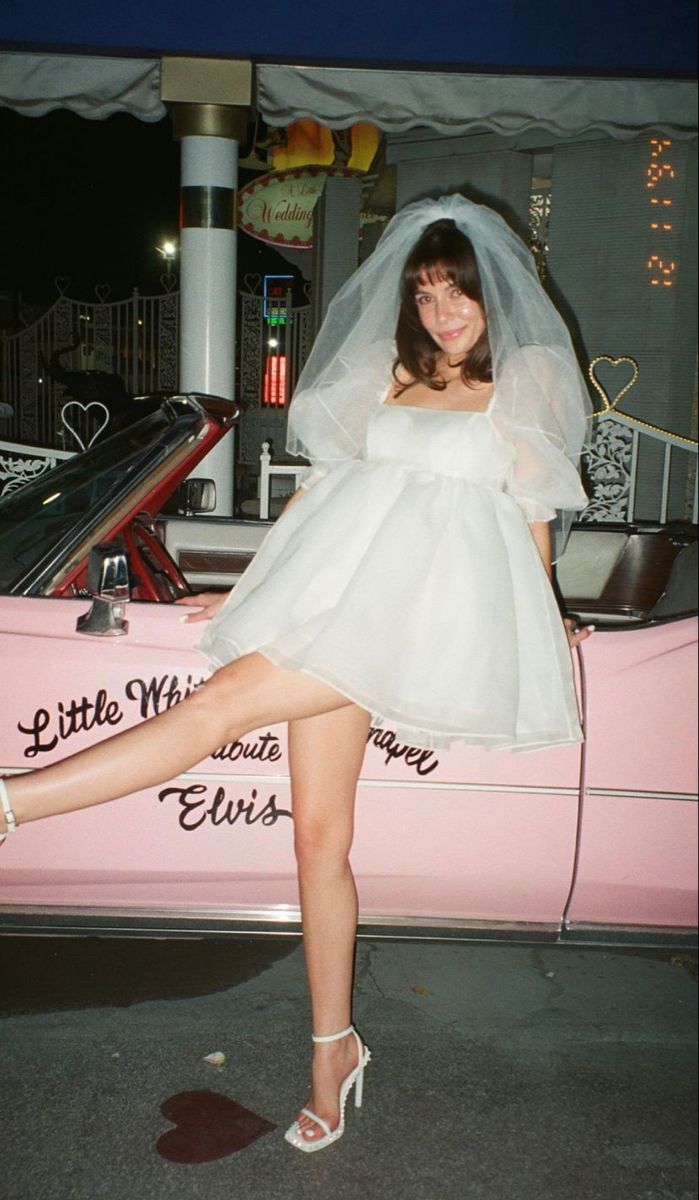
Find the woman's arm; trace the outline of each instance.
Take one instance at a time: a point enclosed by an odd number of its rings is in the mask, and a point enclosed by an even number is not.
[[[191,607],[197,607],[200,611],[185,615],[180,618],[184,623],[191,623],[208,620],[217,614],[223,606],[229,593],[213,592],[211,593],[201,593],[180,598],[175,603]],[[300,487],[292,494],[282,510],[280,517],[284,515],[293,503],[301,497],[306,489]]]
[[[284,506],[280,515],[286,513],[289,509],[308,489],[300,486],[289,498]]]
[[[553,580],[552,551],[552,542],[550,526],[548,521],[530,523],[529,527],[543,563],[545,569],[549,579]]]
[[[549,522],[535,522],[528,524],[542,561],[549,579],[553,582],[552,547],[552,541],[551,530]],[[594,626],[589,626],[581,630],[571,618],[564,618],[564,623],[571,648],[588,638],[594,630]]]

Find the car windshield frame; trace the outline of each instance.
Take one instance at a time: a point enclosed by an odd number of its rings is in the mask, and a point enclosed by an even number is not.
[[[190,397],[174,397],[163,401],[157,409],[126,429],[66,461],[0,501],[0,594],[40,594],[42,584],[111,513],[123,506],[129,495],[180,447],[200,438],[208,427],[207,412]]]

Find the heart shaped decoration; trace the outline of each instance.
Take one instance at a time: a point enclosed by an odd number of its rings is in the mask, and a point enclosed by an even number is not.
[[[94,290],[100,304],[105,304],[107,301],[111,293],[111,287],[107,284],[97,284]]]
[[[164,290],[169,293],[173,291],[177,283],[177,276],[173,273],[165,273],[160,276],[160,282]]]
[[[54,283],[60,295],[64,295],[70,285],[71,279],[65,276],[59,276],[54,278]]]
[[[106,405],[98,401],[91,401],[86,405],[79,401],[73,400],[63,405],[60,412],[62,424],[75,440],[82,451],[90,447],[107,427],[110,420],[110,413]],[[86,416],[92,413],[101,415],[101,423],[93,434],[86,446],[80,434],[67,418],[68,411],[76,407]]]
[[[176,1127],[161,1135],[156,1144],[158,1154],[169,1161],[190,1164],[208,1162],[235,1153],[276,1128],[274,1124],[224,1095],[207,1090],[195,1090],[181,1093],[167,1099],[161,1106],[161,1114]]]
[[[249,293],[254,294],[258,293],[262,278],[260,274],[253,273],[249,273],[244,276],[243,280],[245,288]]]
[[[629,356],[612,357],[607,355],[599,355],[590,362],[588,370],[589,379],[602,400],[603,406],[603,412],[609,412],[614,410],[623,396],[634,386],[639,376],[639,367],[637,361]],[[603,363],[609,364],[612,368],[617,368],[622,364],[626,364],[631,367],[632,373],[630,378],[611,399],[596,372],[596,368]]]

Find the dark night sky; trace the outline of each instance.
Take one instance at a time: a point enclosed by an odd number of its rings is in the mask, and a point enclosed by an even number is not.
[[[126,295],[133,286],[154,287],[162,268],[154,247],[164,236],[177,234],[179,149],[172,139],[169,121],[149,125],[126,115],[115,115],[104,121],[89,121],[61,110],[40,118],[26,117],[0,109],[0,141],[5,182],[0,199],[0,288],[20,291],[26,300],[40,300],[52,297],[54,276],[66,276],[72,280],[70,294],[87,299],[96,283],[110,283],[114,297]]]
[[[179,186],[179,145],[173,140],[170,119],[150,124],[120,113],[102,121],[90,121],[66,111],[56,111],[42,118],[26,117],[0,107],[0,150],[4,180],[0,195],[0,293],[20,294],[24,302],[48,304],[56,297],[54,277],[66,277],[72,280],[68,292],[73,298],[90,300],[96,284],[109,284],[112,300],[127,297],[135,286],[145,295],[160,291],[159,279],[164,265],[155,248],[163,239],[177,235]],[[242,233],[239,238],[239,272],[267,270],[293,271],[278,254]]]
[[[147,0],[122,0],[116,5],[91,0],[5,0],[0,35],[8,44],[66,48],[74,47],[127,48],[130,52],[220,55],[264,61],[343,61],[354,65],[384,63],[448,65],[469,69],[480,66],[602,73],[621,71],[696,72],[697,0],[486,0],[441,0],[437,7],[422,0],[404,0],[399,4],[359,0],[341,7],[324,0],[305,0],[301,3],[273,0],[257,6],[222,0]]]

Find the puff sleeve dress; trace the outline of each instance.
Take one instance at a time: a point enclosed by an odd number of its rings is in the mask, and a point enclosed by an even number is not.
[[[515,382],[502,378],[486,412],[440,410],[376,401],[368,418],[363,446],[356,458],[311,466],[304,493],[272,528],[254,560],[202,637],[199,648],[217,667],[255,650],[283,668],[302,671],[321,679],[373,714],[373,724],[392,728],[400,740],[419,747],[442,748],[456,741],[488,747],[528,749],[581,740],[570,653],[558,606],[527,522],[551,520],[557,508],[582,509],[587,502],[576,470],[552,432],[551,414],[536,423],[526,405],[511,397]],[[550,369],[545,350],[531,346],[528,367]],[[500,405],[501,387],[509,400]]]

